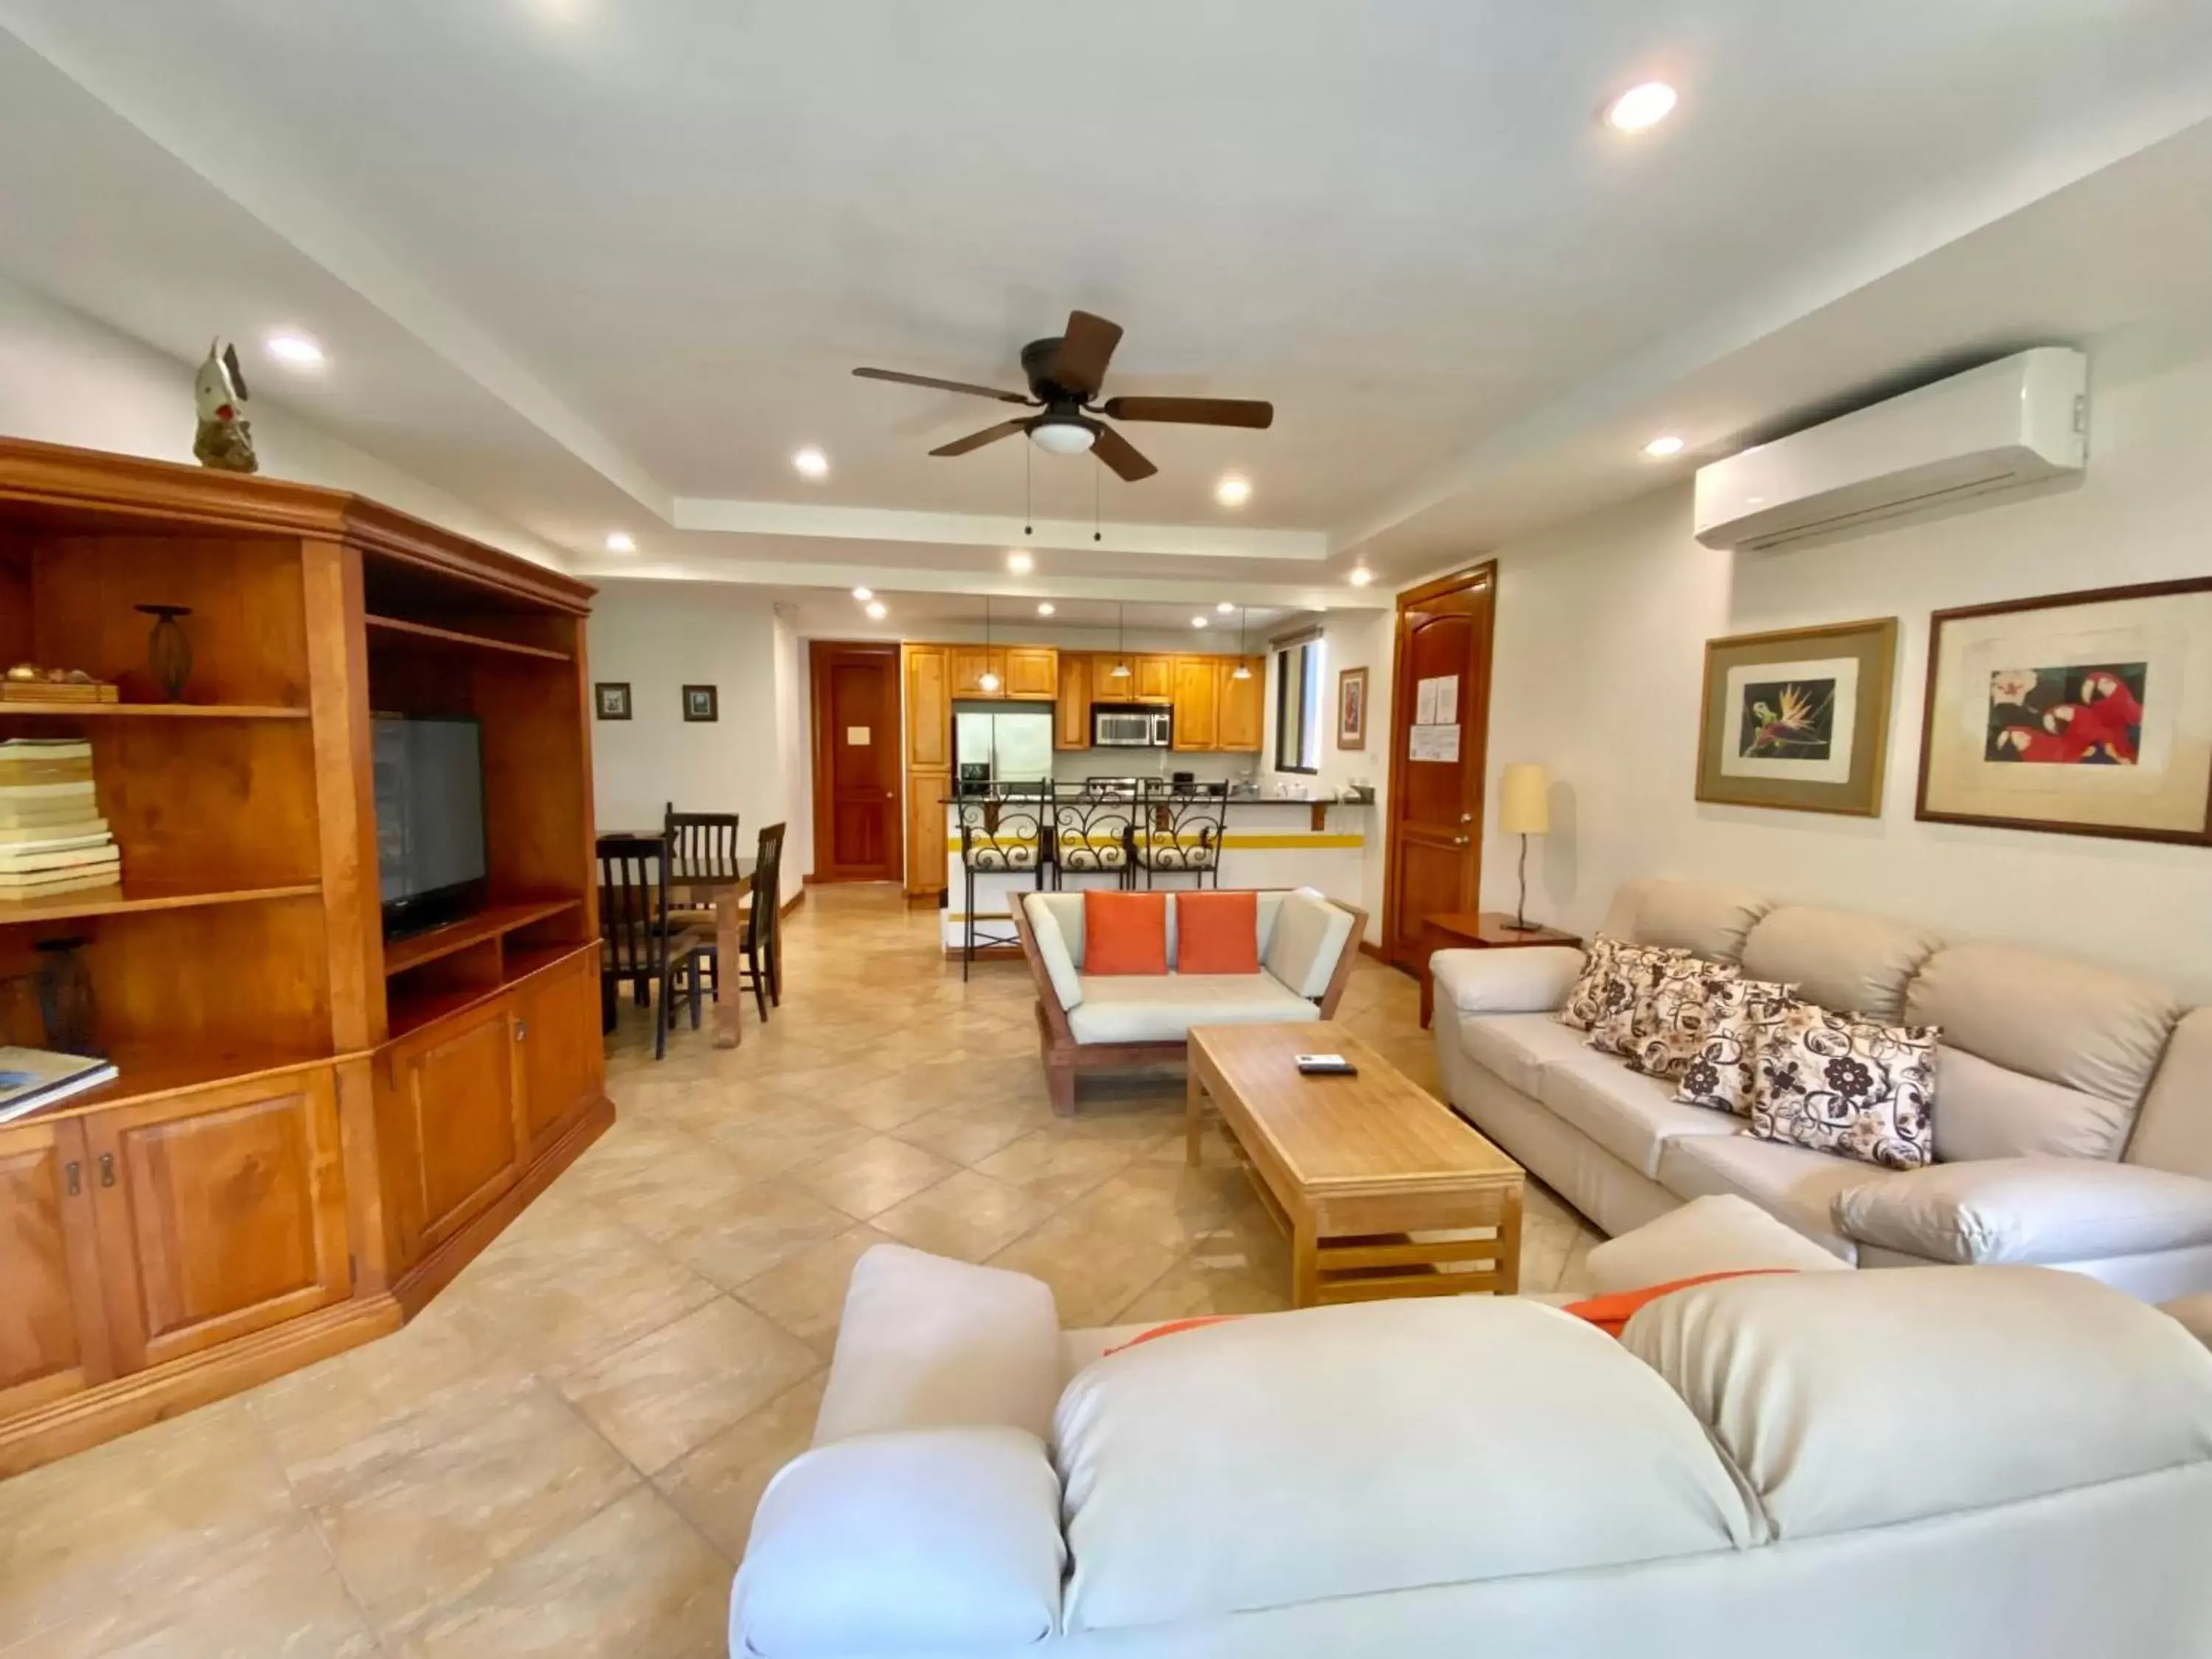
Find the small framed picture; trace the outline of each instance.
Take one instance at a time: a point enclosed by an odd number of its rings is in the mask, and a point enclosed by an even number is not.
[[[719,720],[718,689],[713,684],[686,684],[682,687],[683,717],[686,722],[714,722]]]
[[[594,684],[594,698],[597,718],[603,720],[629,720],[632,719],[631,686],[629,683],[600,682]]]
[[[1707,641],[1696,799],[1706,802],[1873,817],[1881,811],[1898,622],[1893,617],[1714,640]]]
[[[1364,666],[1341,670],[1339,678],[1336,747],[1340,750],[1362,750],[1366,746],[1369,671]]]

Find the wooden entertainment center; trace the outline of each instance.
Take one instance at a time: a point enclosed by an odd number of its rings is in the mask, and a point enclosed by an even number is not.
[[[294,484],[34,443],[0,440],[0,660],[82,668],[120,687],[115,703],[0,702],[0,738],[83,737],[92,743],[98,800],[122,851],[122,884],[0,905],[0,1042],[44,1046],[32,981],[40,942],[77,937],[94,994],[96,1036],[120,1068],[112,1083],[0,1127],[0,1477],[70,1453],[392,1331],[420,1308],[614,1120],[604,1088],[585,633],[588,586],[354,496]],[[387,944],[381,934],[371,713],[474,716],[481,729],[489,898],[463,921]],[[185,606],[194,663],[179,702],[166,702],[148,671],[148,604]]]

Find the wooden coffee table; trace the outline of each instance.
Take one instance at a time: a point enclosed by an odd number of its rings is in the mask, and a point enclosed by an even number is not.
[[[1348,1030],[1325,1023],[1196,1027],[1188,1035],[1188,1162],[1200,1164],[1204,1102],[1211,1097],[1259,1195],[1292,1242],[1293,1306],[1393,1297],[1517,1291],[1524,1171],[1510,1158]],[[1359,1068],[1358,1077],[1305,1076],[1297,1070],[1292,1056],[1304,1052],[1339,1052]]]

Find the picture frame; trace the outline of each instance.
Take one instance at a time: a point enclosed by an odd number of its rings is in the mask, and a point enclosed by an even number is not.
[[[2212,577],[2066,592],[1938,611],[1932,615],[1916,816],[1927,822],[2212,846]]]
[[[601,682],[593,684],[595,717],[601,720],[629,720],[633,717],[631,684],[626,682]]]
[[[1867,817],[1880,816],[1895,676],[1898,619],[1893,617],[1713,639],[1706,641],[1695,799],[1714,804]]]
[[[684,684],[681,689],[681,705],[684,720],[688,723],[716,722],[719,719],[718,688],[712,684]]]
[[[1367,743],[1369,672],[1365,666],[1340,670],[1337,699],[1337,726],[1336,747],[1339,750],[1364,750]]]

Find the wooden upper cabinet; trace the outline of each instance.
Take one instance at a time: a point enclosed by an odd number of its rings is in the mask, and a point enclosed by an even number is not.
[[[528,1140],[526,1157],[532,1162],[576,1121],[604,1091],[604,1043],[599,1027],[599,997],[596,954],[587,948],[520,981],[515,989],[515,1040],[520,1060],[521,1119]]]
[[[1175,659],[1172,683],[1172,747],[1180,750],[1211,751],[1218,746],[1218,714],[1219,678],[1218,659],[1212,657],[1191,657]]]
[[[908,646],[904,648],[906,678],[905,713],[907,760],[911,768],[951,768],[951,687],[946,648],[934,646]]]
[[[109,1340],[102,1304],[90,1174],[80,1119],[27,1123],[0,1129],[0,1416],[35,1407],[106,1379],[112,1372]]]
[[[1003,649],[1001,672],[1004,694],[1010,698],[1048,701],[1056,699],[1059,689],[1058,651],[1049,647],[1009,647]]]
[[[1262,748],[1264,721],[1265,657],[1222,659],[1218,665],[1219,683],[1218,746],[1220,750],[1258,752]],[[1249,671],[1249,677],[1239,680],[1234,676],[1239,665]]]
[[[1134,659],[1135,695],[1138,701],[1171,702],[1174,696],[1174,672],[1176,659],[1166,656],[1141,656]]]
[[[1134,657],[1123,657],[1109,651],[1091,653],[1091,696],[1094,702],[1124,703],[1137,701],[1135,673],[1117,679],[1112,672],[1118,663],[1127,662],[1134,666]]]
[[[1085,750],[1091,746],[1091,658],[1083,653],[1061,652],[1057,662],[1058,691],[1056,702],[1054,746],[1058,750]]]
[[[351,1289],[334,1077],[328,1068],[240,1083],[86,1116],[87,1180],[96,1202],[99,1255],[117,1370],[130,1371],[206,1349],[343,1300]],[[467,1097],[456,1093],[438,1104],[464,1105]]]
[[[996,647],[957,645],[947,647],[950,665],[951,696],[963,699],[994,699],[1005,697],[1005,650]],[[981,684],[986,672],[998,675],[1000,684],[988,690]]]

